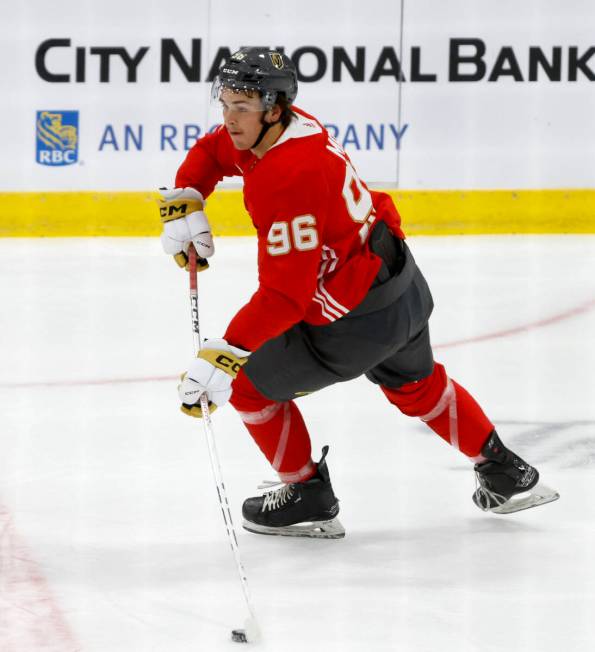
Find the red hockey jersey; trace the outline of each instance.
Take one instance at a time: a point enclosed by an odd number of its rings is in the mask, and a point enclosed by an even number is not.
[[[397,236],[403,238],[399,216],[389,195],[369,190],[358,177],[346,153],[315,118],[292,106],[296,117],[261,160],[248,151],[236,150],[224,126],[198,140],[179,169],[176,178],[176,187],[195,187],[206,198],[223,177],[241,174],[244,179],[244,203],[257,231],[259,287],[248,303],[232,318],[224,337],[234,345],[253,350],[302,320],[315,325],[327,324],[340,318],[361,303],[378,271],[382,261],[367,248],[367,238],[376,220],[382,219]]]

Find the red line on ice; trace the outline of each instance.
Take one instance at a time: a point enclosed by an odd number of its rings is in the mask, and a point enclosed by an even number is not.
[[[433,346],[433,349],[440,349],[453,348],[458,346],[511,336],[548,326],[565,320],[588,312],[595,307],[595,299],[592,300],[556,315],[523,325],[486,334],[439,344]]]
[[[180,377],[179,376],[162,376],[140,377],[92,379],[45,381],[10,383],[0,383],[0,388],[23,388],[46,387],[67,387],[90,386],[96,386],[120,384],[141,383],[151,382],[170,381]]]
[[[6,507],[0,504],[0,650],[6,652],[78,652],[81,648],[68,624],[39,567],[33,559],[30,552],[16,532],[12,518]]]
[[[547,326],[587,313],[595,307],[595,299],[591,299],[585,303],[550,317],[526,324],[485,334],[433,345],[433,349],[440,350],[491,340],[512,336]],[[93,386],[168,381],[176,380],[179,376],[160,376],[140,377],[118,378],[45,381],[9,383],[0,383],[0,389],[5,388],[64,387]]]

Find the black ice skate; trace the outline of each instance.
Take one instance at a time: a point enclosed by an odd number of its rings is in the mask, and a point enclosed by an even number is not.
[[[339,512],[339,502],[333,491],[325,458],[328,451],[328,445],[322,448],[322,456],[317,466],[317,473],[307,481],[284,485],[280,488],[266,493],[262,496],[248,498],[243,505],[243,527],[250,532],[273,535],[336,539],[344,537],[346,531],[336,517]]]
[[[477,480],[477,488],[473,496],[474,503],[482,510],[502,514],[511,513],[555,501],[559,498],[559,494],[545,485],[539,483],[539,474],[537,470],[504,446],[494,430],[480,452],[487,460],[474,466]]]

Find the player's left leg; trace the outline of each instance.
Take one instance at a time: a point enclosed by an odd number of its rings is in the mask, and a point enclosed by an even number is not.
[[[419,418],[448,443],[475,462],[484,461],[480,451],[495,427],[475,400],[465,388],[447,376],[445,369],[441,364],[435,363],[431,374],[422,379],[396,387],[380,386],[383,392],[391,403],[406,415]]]
[[[559,498],[558,493],[543,485],[539,485],[539,472],[503,445],[492,423],[469,392],[449,377],[441,364],[434,363],[431,373],[423,377],[432,356],[427,327],[410,344],[366,374],[370,380],[379,384],[389,401],[406,415],[419,418],[446,441],[474,461],[478,486],[473,496],[474,503],[483,510],[501,513],[508,513],[547,503]],[[413,380],[417,374],[419,380]]]

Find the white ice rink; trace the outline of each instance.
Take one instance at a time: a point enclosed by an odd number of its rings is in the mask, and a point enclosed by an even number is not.
[[[258,649],[274,652],[360,651],[377,652],[593,652],[595,644],[595,236],[450,237],[410,239],[411,247],[433,290],[436,306],[431,324],[437,359],[476,396],[508,445],[539,468],[544,481],[560,490],[559,502],[506,517],[482,513],[470,502],[475,480],[470,463],[419,422],[402,416],[365,379],[337,386],[301,400],[317,457],[322,445],[330,444],[329,466],[347,536],[336,542],[251,535],[240,528],[241,504],[261,480],[275,478],[230,406],[214,414],[214,426],[243,559],[264,637]],[[229,631],[242,626],[246,613],[213,482],[201,423],[179,414],[175,379],[192,354],[186,275],[161,253],[158,239],[24,240],[0,239],[0,652],[186,652],[234,650]],[[219,337],[231,316],[256,287],[253,239],[218,239],[216,259],[199,281],[202,332]]]

